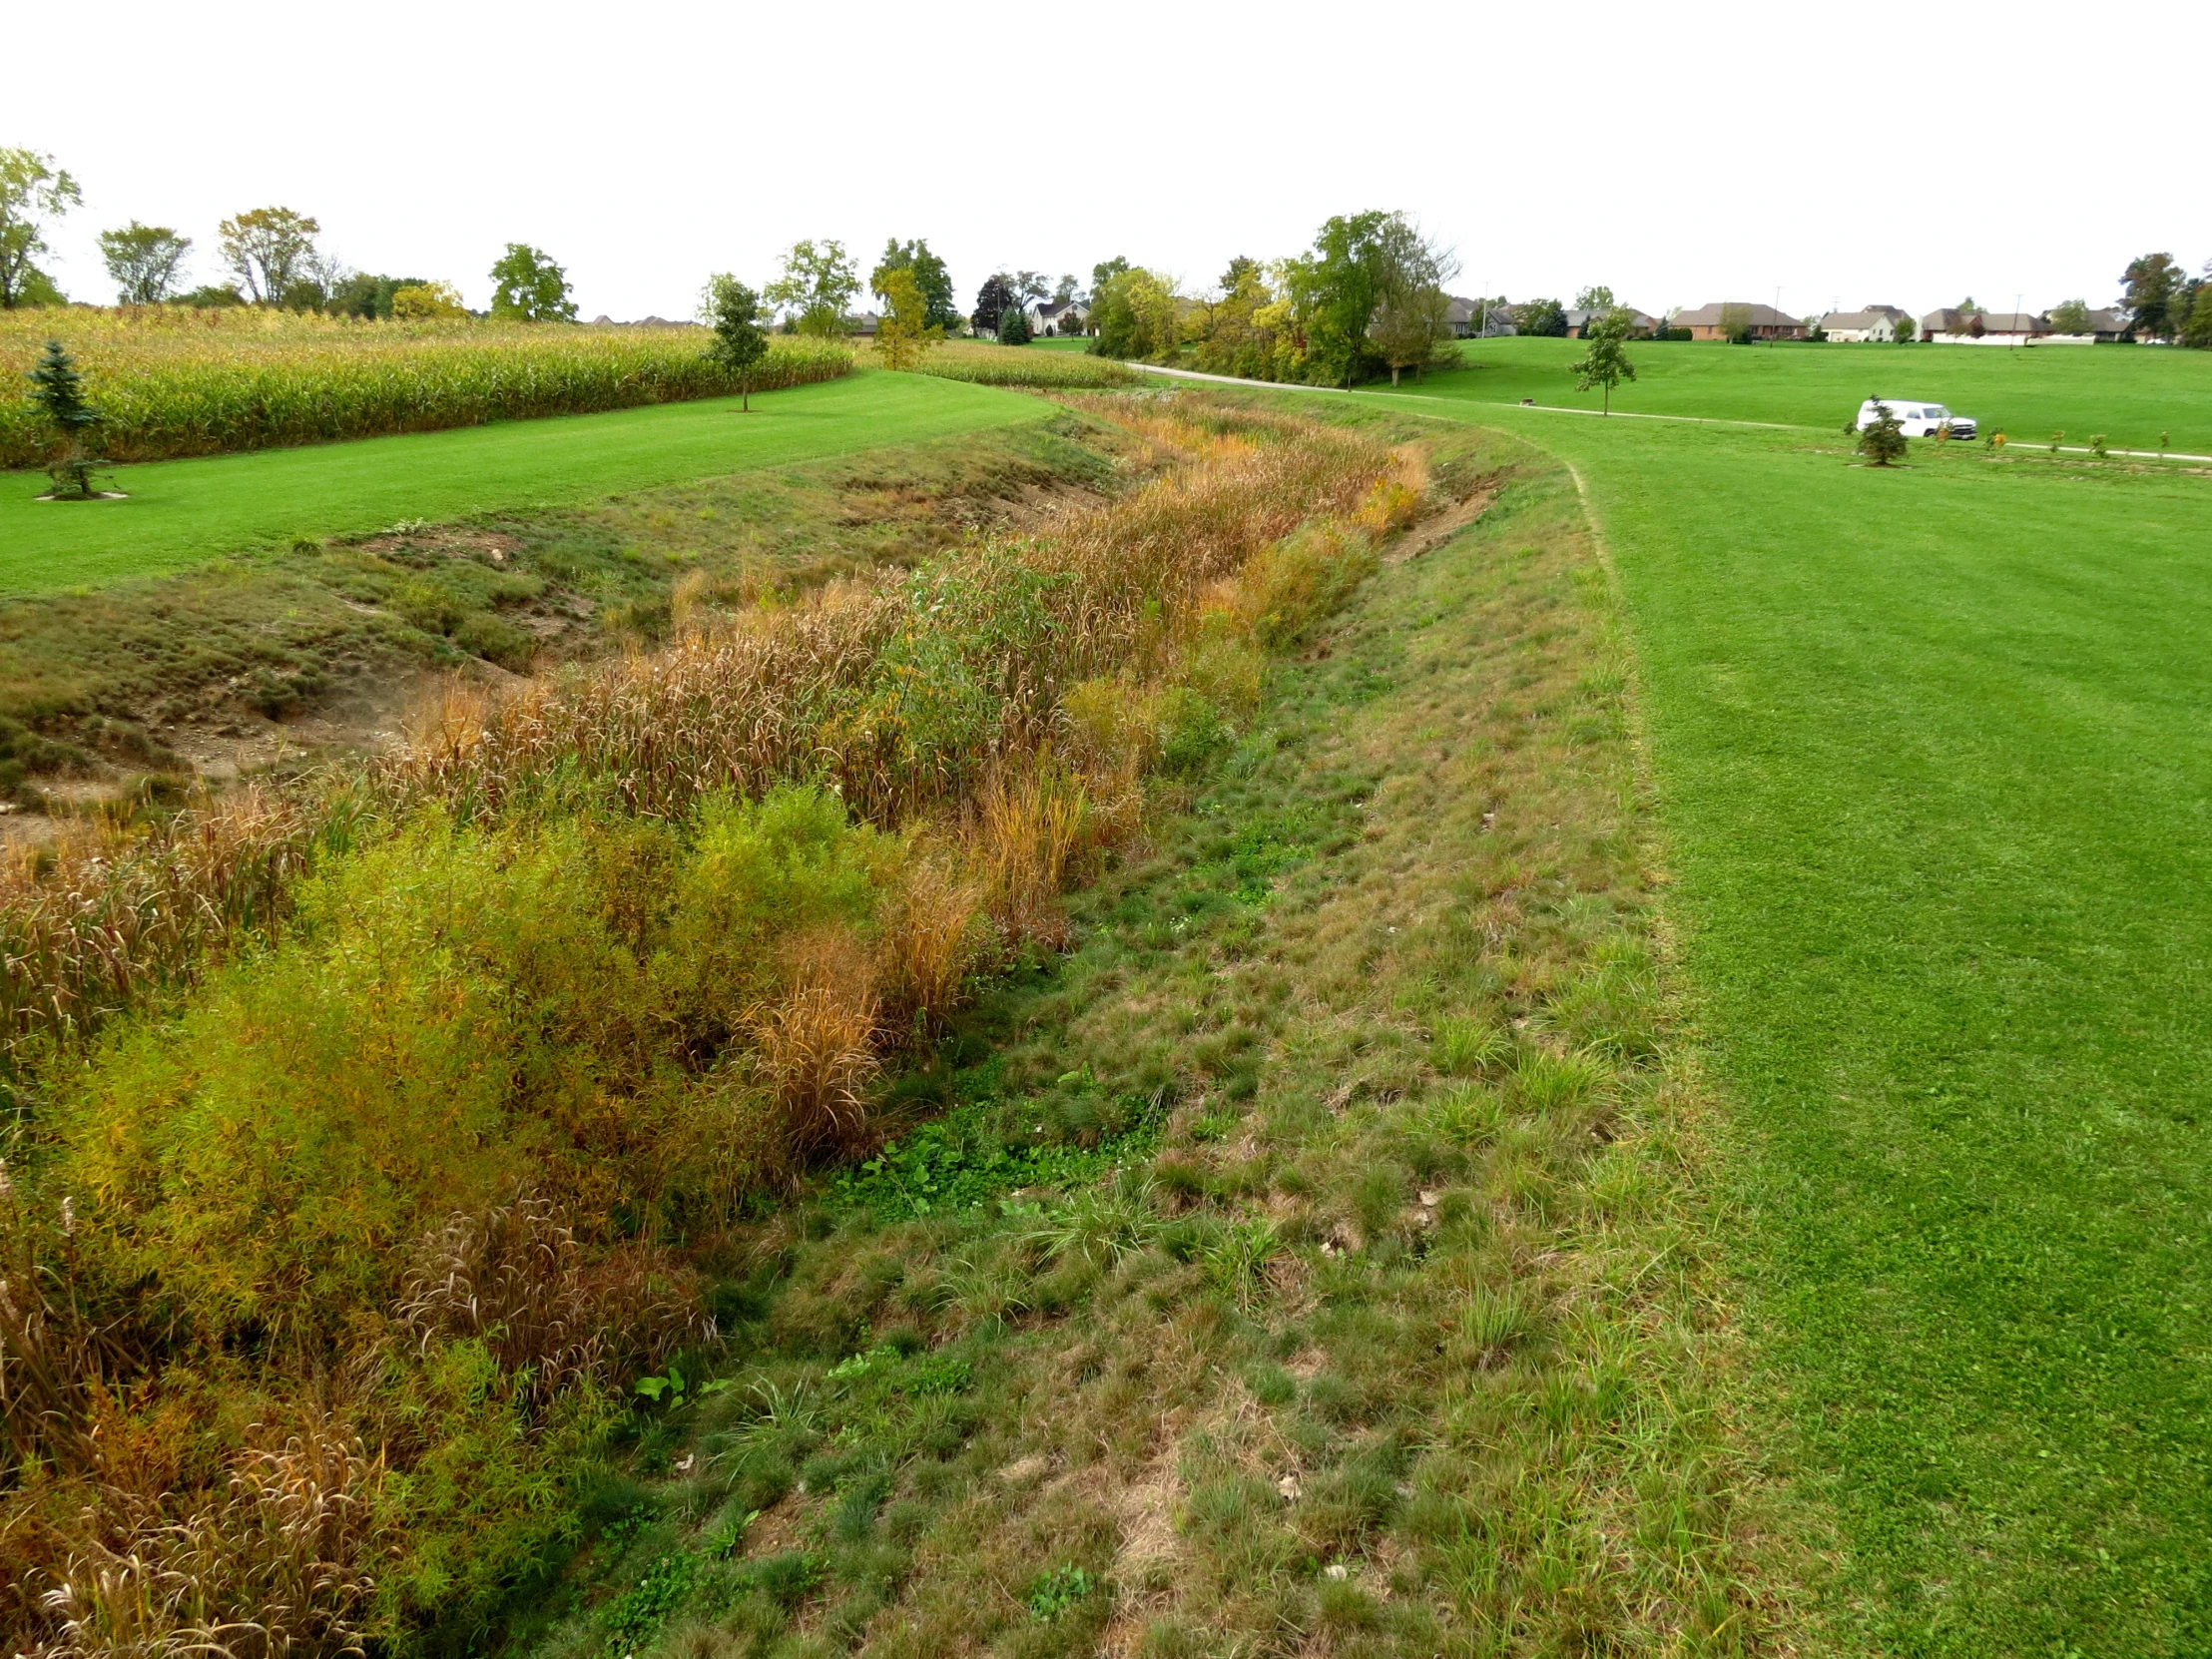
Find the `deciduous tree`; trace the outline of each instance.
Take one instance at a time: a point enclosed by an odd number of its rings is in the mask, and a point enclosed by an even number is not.
[[[909,270],[926,306],[925,326],[944,331],[960,324],[954,287],[944,262],[928,249],[925,239],[904,243],[891,239],[870,277],[869,291],[890,301],[885,281],[894,271]]]
[[[2174,299],[2183,279],[2182,270],[2169,253],[2153,253],[2139,257],[2128,265],[2121,278],[2125,284],[2123,302],[2129,311],[2132,331],[2155,338],[2171,337],[2175,326]]]
[[[1425,236],[1403,215],[1390,215],[1378,234],[1380,276],[1377,305],[1368,333],[1390,372],[1393,387],[1404,367],[1422,368],[1436,356],[1438,343],[1448,336],[1449,297],[1443,286],[1457,274],[1457,261],[1450,251]]]
[[[2065,334],[2077,334],[2090,331],[2089,309],[2083,299],[2076,298],[2063,301],[2050,310],[2048,317],[2054,332]]]
[[[1579,291],[1574,302],[1574,308],[1598,315],[1609,311],[1615,307],[1616,299],[1613,290],[1608,286],[1600,284],[1591,286]]]
[[[1011,276],[1004,273],[997,273],[988,277],[978,290],[970,321],[977,332],[995,336],[998,330],[999,320],[1005,309],[1018,304],[1018,296]]]
[[[454,320],[466,318],[469,314],[457,289],[445,280],[403,284],[393,289],[390,300],[390,316],[400,320]]]
[[[36,257],[48,250],[44,232],[56,221],[81,204],[81,188],[67,172],[56,168],[52,157],[24,149],[0,148],[0,309],[45,300],[53,284],[35,265]]]
[[[1092,274],[1091,290],[1094,300],[1112,278],[1131,270],[1130,262],[1124,257],[1117,256],[1094,266]]]
[[[1094,354],[1113,357],[1151,359],[1175,354],[1181,343],[1181,303],[1174,280],[1139,267],[1115,275],[1093,297],[1092,323],[1097,331],[1089,350]]]
[[[510,243],[489,273],[494,285],[490,312],[495,318],[530,321],[574,321],[578,312],[564,269],[543,251],[530,245]]]
[[[1634,313],[1623,307],[1611,307],[1585,329],[1585,355],[1568,366],[1577,376],[1577,389],[1586,390],[1596,385],[1604,391],[1601,413],[1609,415],[1610,392],[1619,382],[1636,380],[1636,368],[1625,353],[1624,344],[1634,325]]]
[[[126,228],[101,232],[98,242],[105,267],[118,287],[119,304],[155,304],[165,302],[176,290],[182,266],[194,243],[170,228],[145,226],[133,219]]]
[[[917,367],[925,352],[944,338],[944,327],[930,320],[930,303],[911,268],[897,268],[885,275],[880,290],[887,304],[878,325],[876,348],[886,369],[909,370]]]
[[[846,318],[861,288],[856,268],[839,241],[801,240],[785,253],[782,275],[763,291],[763,299],[789,317],[799,332],[826,338],[839,336],[844,330]]]
[[[1895,343],[1913,343],[1918,337],[1918,325],[1910,318],[1899,318],[1893,329]]]
[[[219,223],[219,247],[226,267],[237,276],[252,303],[278,304],[298,279],[311,275],[316,254],[315,239],[321,229],[317,220],[281,206],[249,211]]]
[[[1515,322],[1519,333],[1526,335],[1564,337],[1568,331],[1565,310],[1555,298],[1538,298],[1525,301],[1513,308]]]
[[[2192,306],[2181,332],[2182,343],[2200,349],[2212,348],[2212,280],[2207,280],[2196,287]]]
[[[706,355],[740,377],[742,410],[750,411],[750,389],[755,368],[768,351],[768,340],[762,324],[762,296],[731,274],[711,275],[703,297],[702,314],[716,336]]]

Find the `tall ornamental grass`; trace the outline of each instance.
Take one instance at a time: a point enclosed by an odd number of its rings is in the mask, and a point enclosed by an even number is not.
[[[52,440],[23,380],[47,338],[60,338],[76,358],[91,397],[104,414],[108,457],[118,462],[147,461],[596,411],[738,393],[738,377],[705,356],[706,331],[696,328],[466,322],[393,322],[327,318],[240,308],[204,311],[158,306],[105,310],[74,308],[0,312],[0,469],[43,465]],[[853,355],[842,345],[779,338],[751,375],[752,390],[775,390],[849,373]]]

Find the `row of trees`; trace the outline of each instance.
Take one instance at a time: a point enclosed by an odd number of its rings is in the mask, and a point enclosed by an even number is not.
[[[185,273],[195,243],[172,227],[131,223],[98,235],[101,258],[123,304],[257,305],[366,317],[431,318],[470,315],[452,284],[428,278],[359,273],[320,247],[320,222],[286,206],[251,209],[219,223],[217,257],[230,280],[187,289]],[[67,299],[38,261],[50,251],[47,235],[65,216],[82,205],[81,186],[50,157],[24,149],[0,148],[0,307],[64,304]],[[564,271],[547,254],[526,244],[510,244],[492,269],[494,316],[534,320],[573,319],[576,312]]]
[[[1163,359],[1188,348],[1200,369],[1249,377],[1344,385],[1387,371],[1395,384],[1404,370],[1425,368],[1449,334],[1447,285],[1459,271],[1456,258],[1403,214],[1374,211],[1329,219],[1309,252],[1265,264],[1244,256],[1232,261],[1219,281],[1219,298],[1185,296],[1171,276],[1116,260],[1095,270],[1091,321],[1096,352],[1114,356]]]

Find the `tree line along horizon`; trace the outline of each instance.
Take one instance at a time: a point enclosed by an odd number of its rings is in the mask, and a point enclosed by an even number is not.
[[[1094,266],[1086,288],[1074,274],[994,271],[963,313],[946,263],[923,240],[890,239],[863,286],[884,305],[886,356],[898,359],[956,331],[1023,345],[1031,338],[1033,302],[1082,307],[1075,325],[1099,355],[1156,359],[1190,356],[1200,368],[1252,377],[1343,384],[1428,366],[1450,334],[1446,285],[1460,273],[1456,257],[1403,214],[1373,211],[1328,219],[1308,252],[1266,262],[1235,257],[1210,294],[1189,294],[1174,276],[1115,256]],[[543,249],[509,242],[489,273],[493,287],[488,311],[472,311],[449,280],[355,271],[320,247],[320,221],[285,206],[247,210],[219,223],[216,254],[231,279],[186,288],[184,272],[196,243],[173,228],[132,222],[97,237],[120,305],[251,306],[368,320],[578,320],[567,271]],[[49,155],[0,147],[0,309],[71,303],[37,259],[50,251],[45,232],[83,202],[80,184]],[[841,241],[801,239],[784,252],[780,275],[757,291],[754,320],[790,332],[829,335],[850,332],[863,281]],[[2212,348],[2212,261],[2194,277],[2167,252],[2135,258],[2121,276],[2129,334]],[[1503,294],[1462,302],[1510,318],[1517,333],[1558,336],[1569,333],[1569,308],[1544,296],[1512,304]],[[1592,321],[1620,308],[1610,287],[1595,284],[1578,291],[1574,307]],[[699,318],[728,317],[733,277],[717,275],[704,288]],[[2088,307],[2079,297],[2054,306],[2048,317],[2057,331],[2086,331]],[[1978,318],[1981,309],[1970,297],[1954,308]],[[911,297],[892,277],[910,277]]]

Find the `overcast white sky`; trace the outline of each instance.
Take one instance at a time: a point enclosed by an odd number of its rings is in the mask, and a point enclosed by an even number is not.
[[[1600,280],[1643,309],[1775,296],[1792,313],[1885,301],[1920,312],[1969,293],[1991,308],[2111,299],[2131,256],[2164,249],[2195,271],[2212,255],[2201,123],[2212,8],[2163,7],[2145,35],[2082,6],[2026,4],[1957,13],[1781,4],[1228,6],[1203,0],[1006,8],[726,4],[342,6],[223,14],[124,0],[66,32],[0,103],[0,142],[52,153],[81,180],[86,202],[56,240],[55,276],[76,298],[113,299],[92,236],[135,217],[194,237],[193,280],[216,279],[215,224],[229,212],[278,203],[319,217],[327,247],[363,270],[450,279],[478,306],[504,242],[532,241],[566,264],[584,316],[688,315],[710,270],[764,281],[793,238],[841,238],[867,268],[887,236],[924,237],[947,259],[964,302],[994,268],[1078,272],[1115,253],[1208,286],[1234,254],[1270,258],[1304,247],[1327,215],[1373,207],[1408,209],[1461,253],[1460,291],[1559,296]]]

